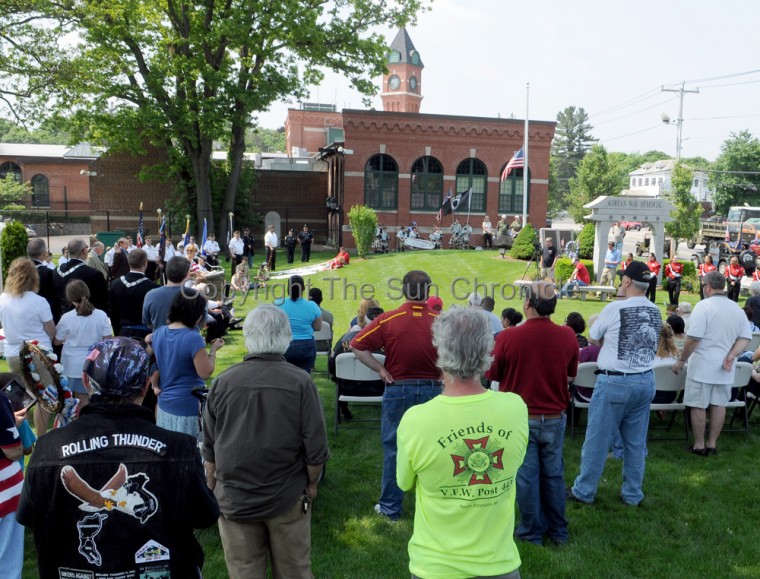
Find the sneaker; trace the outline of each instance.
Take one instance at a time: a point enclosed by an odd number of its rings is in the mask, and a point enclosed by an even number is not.
[[[383,518],[387,520],[388,522],[395,523],[399,521],[399,517],[398,515],[394,517],[383,512],[380,505],[376,504],[374,507],[374,511]]]

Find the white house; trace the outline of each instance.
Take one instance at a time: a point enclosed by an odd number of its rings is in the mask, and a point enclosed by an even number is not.
[[[662,160],[644,164],[638,169],[629,173],[631,194],[643,196],[660,197],[670,190],[671,176],[676,160]],[[697,201],[704,203],[712,203],[712,190],[707,187],[708,174],[702,171],[694,171],[694,175],[691,192]]]

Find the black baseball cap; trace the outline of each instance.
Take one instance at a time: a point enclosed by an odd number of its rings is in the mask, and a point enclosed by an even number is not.
[[[91,346],[82,371],[88,375],[93,394],[116,398],[130,398],[140,393],[145,386],[149,375],[149,365],[150,357],[145,347],[140,341],[125,337],[116,337],[98,342]]]
[[[628,276],[631,280],[641,282],[649,282],[651,278],[652,274],[646,264],[640,261],[633,260],[625,270],[618,271],[619,277]]]

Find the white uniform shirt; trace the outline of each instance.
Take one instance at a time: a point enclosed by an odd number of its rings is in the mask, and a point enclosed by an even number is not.
[[[279,243],[278,237],[276,233],[271,231],[266,233],[264,240],[265,242],[265,246],[271,247],[273,248],[277,248]]]

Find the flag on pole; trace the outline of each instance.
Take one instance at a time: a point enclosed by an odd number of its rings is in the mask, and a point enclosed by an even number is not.
[[[143,228],[144,224],[143,215],[143,204],[141,201],[139,211],[139,219],[137,235],[136,244],[139,249],[143,246]]]
[[[159,230],[160,239],[158,248],[159,260],[163,261],[165,257],[166,235],[165,231],[166,223],[166,217],[162,216],[160,225]]]
[[[524,168],[524,148],[519,149],[521,150],[515,152],[513,156],[507,164],[501,176],[501,182],[506,181],[512,169]]]
[[[229,244],[231,240],[233,231],[233,220],[234,214],[233,212],[229,212],[228,217],[228,226],[226,242],[227,247],[229,247]]]
[[[201,243],[200,254],[204,256],[206,255],[205,248],[206,243],[207,239],[207,220],[208,219],[204,218],[204,222],[202,234],[202,239]]]
[[[728,221],[726,225],[725,240],[726,242],[730,242],[731,240],[728,223]]]
[[[463,205],[466,203],[469,212],[471,204],[471,196],[472,188],[470,187],[465,192],[457,194],[451,201],[451,212],[454,213]]]
[[[451,187],[448,192],[447,196],[444,200],[436,216],[436,220],[441,223],[442,217],[451,213],[451,198],[452,192]]]
[[[186,214],[186,228],[183,239],[183,246],[185,247],[189,244],[190,238],[190,216]]]

